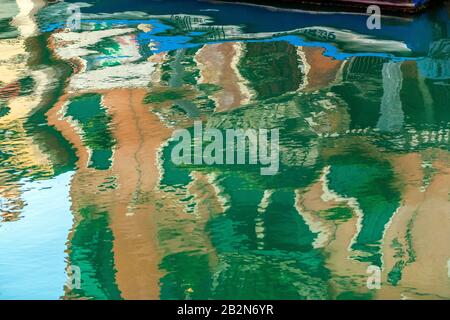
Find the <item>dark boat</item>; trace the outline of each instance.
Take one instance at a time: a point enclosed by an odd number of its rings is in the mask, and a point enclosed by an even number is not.
[[[358,11],[365,9],[371,5],[377,5],[384,10],[392,12],[407,13],[413,13],[421,11],[436,0],[279,0],[275,1],[267,0],[252,0],[248,1],[236,0],[224,0],[231,2],[250,2],[256,4],[280,6],[287,6],[316,7],[320,6],[333,7],[350,11]]]

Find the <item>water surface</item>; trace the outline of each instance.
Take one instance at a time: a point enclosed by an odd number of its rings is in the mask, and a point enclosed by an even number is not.
[[[67,29],[69,1],[48,5],[41,1],[10,1],[0,10],[0,299],[450,299],[449,261],[450,257],[449,148],[450,122],[450,8],[444,4],[415,17],[383,17],[381,30],[367,30],[365,14],[322,13],[203,1],[85,1],[81,6],[80,30]],[[193,130],[195,121],[201,121],[205,128],[228,129],[278,129],[280,133],[280,162],[278,175],[262,176],[258,165],[174,165],[170,155],[177,143],[170,138],[176,129]],[[381,269],[381,289],[372,290],[367,286],[369,266]],[[73,269],[80,270],[81,286],[73,286]]]

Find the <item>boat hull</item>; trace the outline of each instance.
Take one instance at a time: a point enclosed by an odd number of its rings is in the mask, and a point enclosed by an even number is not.
[[[347,11],[359,11],[366,8],[371,5],[378,5],[383,9],[391,12],[408,13],[412,13],[419,12],[437,0],[390,0],[386,1],[382,0],[279,0],[275,1],[271,0],[252,0],[248,1],[236,0],[223,0],[230,2],[250,2],[256,4],[279,6],[297,6],[313,8],[322,7],[345,9]]]

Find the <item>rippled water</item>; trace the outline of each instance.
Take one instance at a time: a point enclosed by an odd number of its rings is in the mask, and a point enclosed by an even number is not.
[[[365,15],[273,9],[259,6],[198,1],[87,1],[82,4],[80,30],[68,30],[70,1],[47,5],[42,1],[1,0],[0,27],[0,299],[435,299],[450,299],[450,153],[450,8],[448,2],[415,17],[383,17],[381,30],[367,30]],[[200,121],[205,129],[279,129],[280,164],[277,175],[261,175],[260,165],[175,165],[170,155],[178,143],[170,138],[177,128],[194,129],[194,121]],[[381,288],[373,290],[369,284],[372,269],[380,270]]]

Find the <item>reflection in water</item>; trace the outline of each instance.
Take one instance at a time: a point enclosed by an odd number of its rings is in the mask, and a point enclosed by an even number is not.
[[[67,257],[66,250],[67,237],[72,225],[71,205],[68,191],[73,172],[68,172],[47,180],[30,182],[25,180],[20,182],[20,197],[25,204],[20,212],[22,218],[17,222],[3,223],[0,229],[0,276],[2,280],[0,286],[0,299],[28,299],[32,297],[36,299],[56,299],[63,295],[63,286],[67,278],[65,271],[66,265],[65,261]],[[54,199],[51,203],[48,199]]]
[[[386,28],[372,33],[365,29],[365,16],[269,10],[265,8],[187,1],[184,14],[170,2],[137,2],[124,7],[112,0],[106,6],[84,4],[81,30],[65,30],[66,3],[46,5],[40,1],[8,1],[6,13],[2,13],[0,36],[0,192],[1,208],[0,237],[0,298],[127,299],[359,299],[450,298],[447,264],[450,257],[449,147],[450,125],[450,59],[448,8],[442,7],[413,18],[385,18]],[[169,157],[176,143],[170,139],[173,131],[180,128],[192,130],[194,121],[201,120],[206,128],[280,129],[280,172],[275,176],[261,176],[258,165],[175,165]],[[382,289],[374,291],[366,288],[367,269],[371,264],[382,268]],[[65,285],[71,266],[81,268],[81,288]],[[407,26],[421,31],[414,39],[404,33]]]

